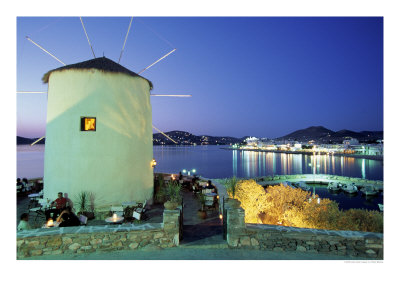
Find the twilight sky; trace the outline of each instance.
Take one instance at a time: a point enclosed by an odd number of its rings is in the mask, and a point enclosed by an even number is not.
[[[137,73],[176,47],[176,52],[141,74],[153,82],[153,94],[193,94],[192,98],[151,97],[153,113],[153,124],[164,131],[182,130],[197,134],[220,135],[240,137],[247,135],[262,137],[278,137],[309,126],[321,125],[335,131],[343,129],[358,131],[383,129],[383,19],[359,17],[354,18],[234,17],[212,18],[139,17],[134,19],[120,64]],[[45,72],[63,65],[26,40],[26,35],[67,64],[75,63],[93,58],[90,48],[78,17],[40,18],[18,17],[17,22],[17,91],[47,91],[47,85],[42,84],[41,79]],[[130,21],[128,17],[114,17],[100,18],[82,18],[97,58],[103,55],[117,62]],[[45,134],[47,94],[17,94],[17,135],[27,137],[39,137]]]

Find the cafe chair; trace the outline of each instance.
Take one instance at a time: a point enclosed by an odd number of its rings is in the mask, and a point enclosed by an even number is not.
[[[141,214],[136,211],[133,211],[132,216],[134,219],[139,220],[141,219]]]
[[[205,198],[205,202],[204,204],[207,209],[214,209],[215,207],[215,198],[212,196],[206,196]]]
[[[82,223],[80,224],[86,226],[87,224],[87,222],[88,218],[82,214],[79,215],[79,221]]]
[[[41,218],[46,219],[45,217],[45,213],[41,206],[37,206],[39,207],[30,208],[28,214],[29,218],[31,218],[31,215],[34,216],[34,221],[35,223],[38,218],[43,219]]]
[[[138,220],[140,220],[144,218],[145,210],[146,212],[146,206],[147,202],[143,203],[138,203],[138,207],[133,211],[132,217]]]
[[[126,220],[128,220],[132,219],[134,210],[135,210],[135,207],[131,206],[128,206],[124,208],[124,210],[123,215]]]

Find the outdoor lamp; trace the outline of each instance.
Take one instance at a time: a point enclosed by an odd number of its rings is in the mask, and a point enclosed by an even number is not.
[[[47,223],[47,227],[53,227],[54,226],[53,219],[50,218]]]
[[[185,169],[183,169],[182,172],[185,173],[188,171]]]
[[[152,159],[151,164],[152,167],[154,168],[155,167],[157,163],[155,159]]]
[[[192,173],[195,173],[196,171],[196,169],[192,169]]]

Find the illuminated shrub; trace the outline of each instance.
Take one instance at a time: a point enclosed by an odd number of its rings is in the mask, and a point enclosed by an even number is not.
[[[377,211],[371,211],[363,209],[350,209],[341,213],[339,220],[339,228],[343,230],[354,230],[358,231],[379,232],[383,232],[383,214]]]
[[[312,193],[282,185],[270,186],[266,190],[253,180],[244,180],[237,183],[237,198],[241,202],[241,206],[245,211],[245,223],[258,223],[309,228],[333,230],[348,230],[378,232],[383,232],[383,214],[377,211],[371,211],[360,209],[352,209],[345,211],[341,211],[338,206],[337,202],[327,199],[320,199],[318,204],[318,195],[311,197]]]
[[[236,188],[236,198],[241,202],[241,206],[245,211],[245,222],[250,223],[262,223],[260,217],[260,212],[264,212],[268,203],[266,200],[266,193],[263,187],[255,182],[254,180],[242,180],[237,183]]]

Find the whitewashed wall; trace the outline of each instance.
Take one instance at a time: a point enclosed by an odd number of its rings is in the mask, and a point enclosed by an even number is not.
[[[149,86],[148,82],[142,78],[129,76],[125,74],[105,72],[98,70],[66,70],[53,72],[50,76],[48,88],[48,96],[44,175],[44,198],[56,199],[59,191],[68,193],[70,198],[74,203],[74,207],[78,206],[75,196],[82,191],[89,191],[95,194],[95,209],[101,211],[108,210],[113,205],[128,201],[143,202],[151,197],[153,192],[153,169],[150,162],[153,158],[152,135],[152,113]],[[96,117],[96,132],[86,132],[80,131],[80,117]]]

